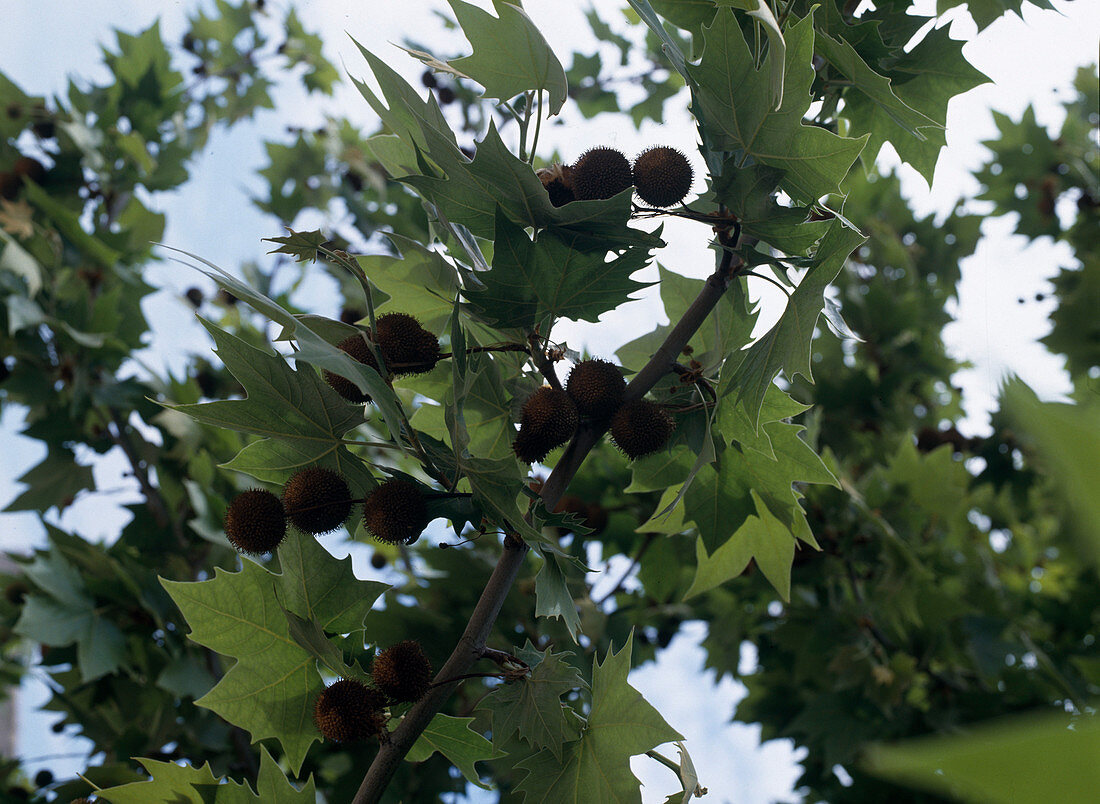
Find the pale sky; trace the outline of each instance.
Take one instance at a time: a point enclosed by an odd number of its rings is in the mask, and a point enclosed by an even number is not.
[[[919,213],[946,212],[958,198],[972,197],[979,189],[968,174],[986,157],[980,142],[996,136],[989,109],[1016,117],[1032,102],[1039,122],[1053,128],[1061,123],[1060,106],[1078,66],[1096,61],[1100,2],[1052,0],[1061,13],[1025,8],[1023,18],[1003,17],[963,49],[968,59],[995,81],[953,101],[948,117],[948,142],[931,189],[910,169],[902,167],[903,186]],[[1047,330],[1048,304],[1017,305],[1017,297],[1033,298],[1069,259],[1068,251],[1010,236],[1011,220],[986,220],[977,256],[964,263],[957,319],[944,334],[954,355],[975,365],[957,378],[966,390],[969,430],[983,430],[998,382],[1005,372],[1016,372],[1046,397],[1069,389],[1057,359],[1036,342]],[[279,114],[262,112],[256,121],[212,139],[184,192],[156,198],[156,207],[169,215],[165,242],[230,268],[267,250],[259,240],[277,233],[278,225],[252,208],[248,197],[261,187],[252,172],[265,164],[260,138],[280,138],[285,125],[316,126],[327,108],[373,128],[373,115],[354,89],[346,86],[334,100],[308,103],[296,92],[278,97]],[[674,641],[661,662],[635,671],[630,679],[687,740],[703,784],[711,789],[707,801],[758,804],[788,797],[797,774],[788,742],[758,746],[757,727],[726,723],[742,688],[731,682],[715,687],[708,682],[670,685],[666,679],[699,672],[703,629],[693,625]],[[80,4],[55,0],[7,0],[0,35],[0,69],[31,94],[63,94],[68,75],[105,79],[98,46],[113,43],[112,26],[135,32],[159,16],[165,39],[178,42],[192,0],[86,0]],[[395,3],[306,0],[295,4],[307,28],[321,31],[330,59],[361,79],[369,73],[345,31],[415,81],[423,67],[388,44],[409,36],[455,53],[465,46],[459,38],[440,38],[442,27],[431,13],[443,3],[415,0]],[[570,159],[592,144],[610,144],[632,154],[653,143],[685,144],[697,139],[692,121],[671,101],[665,109],[672,122],[635,131],[627,120],[608,115],[586,122],[574,113],[565,127],[544,126],[540,150],[557,148]],[[150,267],[149,280],[175,290],[150,299],[145,312],[173,337],[147,357],[180,370],[185,352],[209,353],[209,340],[177,293],[198,281],[198,275],[172,262]],[[664,322],[655,287],[641,299],[605,316],[599,324],[568,324],[555,331],[574,345],[608,357],[617,346],[639,334],[638,321]],[[573,50],[587,51],[594,44],[582,13],[588,3],[530,0],[524,5],[566,65]],[[657,256],[672,270],[701,278],[711,271],[712,256],[692,226],[671,220],[664,230],[670,246]],[[112,504],[136,501],[136,493],[80,501],[65,512],[60,524],[92,538],[108,538],[124,521]],[[0,507],[18,493],[13,480],[41,459],[36,445],[14,435],[22,425],[9,405],[0,423],[3,440],[16,445],[0,468]],[[53,719],[31,713],[42,690],[28,688],[20,712],[25,724],[21,752],[28,757],[75,750],[72,743],[58,740],[45,727]],[[18,549],[41,543],[42,531],[31,515],[0,514],[4,549]],[[633,765],[645,783],[643,802],[660,802],[675,789],[668,770],[637,757]],[[110,456],[95,467],[98,487],[127,486],[119,456]],[[319,313],[336,314],[331,286],[322,281],[313,299]],[[778,316],[782,301],[765,286],[760,290],[765,322]],[[954,37],[970,38],[974,28],[963,10],[952,11]],[[357,569],[364,571],[369,550],[352,547]],[[602,0],[595,4],[609,20],[618,3]],[[918,0],[915,8],[930,14],[936,0]],[[77,758],[64,766],[72,772],[83,766]],[[287,3],[268,2],[280,14]],[[342,545],[328,544],[339,556]]]

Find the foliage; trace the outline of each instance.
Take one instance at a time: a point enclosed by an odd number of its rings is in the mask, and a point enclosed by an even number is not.
[[[736,716],[809,748],[799,788],[816,801],[924,800],[894,782],[945,769],[938,750],[867,748],[895,738],[942,733],[1010,711],[1070,709],[1086,729],[1100,680],[1095,636],[1099,578],[1064,534],[1091,515],[1079,492],[1065,507],[1053,487],[1094,433],[1095,412],[1067,405],[1041,417],[1020,389],[985,439],[960,436],[961,400],[941,338],[963,259],[977,246],[980,220],[957,209],[943,220],[915,219],[894,176],[876,174],[874,160],[885,142],[928,178],[941,148],[948,100],[984,80],[941,28],[907,47],[925,20],[888,1],[857,16],[836,0],[779,3],[631,0],[626,27],[587,15],[605,48],[563,64],[519,4],[494,0],[492,13],[458,0],[449,3],[470,55],[446,56],[409,42],[406,50],[426,66],[427,97],[367,48],[352,80],[381,123],[366,136],[345,118],[267,145],[266,192],[255,204],[291,230],[271,237],[274,257],[242,267],[243,280],[216,265],[216,249],[189,258],[208,284],[188,292],[222,365],[195,356],[182,377],[133,368],[151,330],[139,304],[156,289],[142,279],[166,224],[149,199],[186,183],[191,161],[217,131],[272,105],[272,86],[291,73],[310,91],[330,92],[339,75],[294,9],[281,20],[286,39],[273,47],[259,22],[265,4],[217,0],[214,12],[197,11],[178,50],[163,42],[156,24],[104,53],[113,80],[46,102],[0,77],[2,404],[22,411],[27,435],[48,447],[8,510],[57,511],[98,490],[87,455],[120,452],[143,494],[122,532],[100,545],[47,523],[48,542],[6,579],[0,614],[5,678],[28,671],[18,645],[30,645],[66,727],[93,740],[103,758],[78,779],[53,781],[32,800],[96,795],[101,800],[335,801],[428,801],[471,784],[498,790],[502,801],[641,801],[630,758],[644,754],[676,770],[687,801],[699,781],[683,742],[678,763],[655,752],[681,735],[627,682],[630,668],[654,658],[687,619],[707,622],[707,666],[748,686]],[[633,277],[664,245],[658,214],[684,218],[716,252],[706,281],[676,271],[677,254],[661,255],[659,291],[668,320],[619,348],[629,401],[646,397],[675,417],[675,433],[657,453],[630,462],[603,437],[607,422],[583,418],[569,444],[532,469],[511,451],[523,401],[582,357],[559,338],[563,320],[598,321],[646,286]],[[1006,117],[981,179],[996,214],[1016,213],[1021,234],[1064,238],[1083,264],[1061,274],[1049,346],[1066,354],[1083,400],[1094,366],[1095,166],[1092,73],[1082,73],[1060,137]],[[664,213],[634,204],[631,193],[554,206],[536,169],[546,167],[543,123],[619,111],[623,69],[642,60],[644,100],[626,109],[635,125],[687,101],[698,128],[704,179],[693,201]],[[371,580],[294,528],[271,557],[238,557],[220,528],[227,501],[249,486],[275,491],[300,468],[319,465],[345,475],[355,504],[391,476],[414,483],[435,522],[414,545],[377,544],[353,516],[344,541],[372,556]],[[412,704],[389,702],[387,730],[365,745],[323,742],[311,718],[317,694],[336,676],[366,681],[378,649],[415,639],[439,673],[427,696]],[[372,335],[379,314],[413,313],[447,353],[429,373],[392,376]],[[343,308],[338,321],[295,306],[292,290],[323,273],[336,279]],[[759,313],[748,299],[750,277],[781,285],[788,299],[775,324],[753,337]],[[596,601],[589,567],[625,556],[631,571]],[[324,382],[323,370],[348,378],[374,401],[354,406]],[[296,231],[298,215],[340,207],[347,214],[325,230]],[[336,348],[347,336],[368,337],[378,370]],[[27,789],[16,764],[0,766],[5,786]],[[759,665],[742,678],[741,647],[755,645]],[[821,312],[846,339],[821,334]],[[178,60],[197,62],[185,83]]]

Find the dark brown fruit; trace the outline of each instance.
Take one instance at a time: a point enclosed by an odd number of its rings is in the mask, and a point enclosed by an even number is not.
[[[44,166],[39,162],[32,158],[23,156],[16,160],[12,169],[12,173],[17,177],[25,177],[30,179],[39,184],[45,176],[46,170]]]
[[[194,308],[200,308],[204,300],[204,295],[201,289],[197,287],[190,287],[185,292],[185,297]]]
[[[328,370],[323,370],[322,375],[327,384],[346,400],[356,403],[371,402],[371,396],[363,392],[349,379]],[[356,334],[344,339],[336,347],[347,353],[354,359],[369,366],[377,371],[378,365],[371,348],[361,335]]]
[[[0,198],[8,200],[13,200],[17,196],[21,183],[20,177],[11,172],[0,172]]]
[[[626,384],[620,369],[612,363],[599,359],[590,359],[579,363],[572,369],[566,384],[566,390],[575,403],[580,415],[605,422],[617,410],[621,403]]]
[[[626,157],[616,149],[605,147],[598,147],[586,151],[573,166],[573,192],[577,200],[608,199],[629,188],[633,182],[631,166]]]
[[[419,643],[413,640],[406,640],[381,652],[372,665],[372,678],[376,686],[389,698],[397,702],[414,702],[423,697],[429,689],[432,676],[432,668]]]
[[[386,314],[376,319],[375,340],[378,344],[389,372],[394,375],[420,374],[430,371],[439,360],[440,350],[438,338],[423,328],[415,317],[405,313],[395,312]]]
[[[655,207],[668,207],[682,201],[690,190],[693,177],[693,170],[685,155],[673,148],[666,146],[654,146],[644,151],[636,158],[633,169],[635,191],[639,197],[648,204]]]
[[[314,707],[314,723],[325,738],[337,742],[346,742],[362,740],[382,732],[385,721],[384,708],[386,704],[384,694],[353,679],[342,679],[327,687],[318,697]]]
[[[577,199],[573,191],[572,172],[572,167],[556,164],[549,168],[538,171],[539,178],[547,192],[551,203],[554,207],[560,207]]]
[[[592,503],[587,506],[587,511],[585,515],[585,524],[593,530],[592,535],[596,535],[602,533],[607,527],[609,520],[608,511],[598,503]]]
[[[639,399],[623,404],[613,416],[610,425],[611,436],[615,444],[631,460],[659,451],[668,440],[675,426],[672,417],[658,405],[643,399]]]
[[[372,567],[379,570],[384,568],[388,562],[386,557],[380,553],[376,552],[371,555],[370,563]]]
[[[285,537],[287,524],[283,503],[274,493],[262,489],[251,489],[237,495],[230,504],[225,515],[224,528],[228,540],[240,552],[257,555],[274,551]]]
[[[513,451],[522,462],[529,463],[543,460],[552,449],[565,443],[572,437],[579,423],[577,408],[570,396],[564,391],[545,386],[536,390],[527,400],[522,408],[520,429],[513,444]]]
[[[375,539],[390,544],[412,544],[417,540],[429,522],[426,501],[419,485],[414,482],[399,478],[393,478],[383,483],[370,493],[363,506],[363,526]]]
[[[347,483],[339,474],[331,470],[315,466],[298,471],[285,484],[283,494],[283,503],[290,521],[301,531],[313,534],[321,534],[337,530],[348,518],[353,504]]]
[[[5,586],[3,594],[6,600],[13,605],[18,606],[22,605],[26,597],[30,590],[27,584],[21,580],[14,580]]]

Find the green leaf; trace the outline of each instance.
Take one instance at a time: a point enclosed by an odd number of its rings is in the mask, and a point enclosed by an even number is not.
[[[439,252],[427,249],[420,243],[390,232],[388,237],[401,254],[397,257],[386,255],[369,255],[355,258],[372,284],[390,298],[377,306],[376,313],[399,311],[415,316],[426,329],[438,333],[450,316],[458,285],[456,273]]]
[[[536,323],[547,317],[597,321],[600,315],[626,302],[631,292],[646,286],[629,278],[631,274],[643,267],[648,257],[647,252],[635,249],[606,262],[602,253],[577,249],[578,241],[588,237],[579,233],[543,230],[533,241],[521,227],[512,224],[498,208],[495,231],[496,238],[491,271],[477,274],[484,287],[464,293],[482,320],[492,326],[533,329]]]
[[[247,395],[244,400],[230,400],[173,406],[177,410],[201,422],[238,431],[265,436],[264,440],[246,446],[226,467],[247,472],[263,480],[283,481],[296,469],[306,465],[320,464],[339,472],[348,479],[354,493],[362,494],[378,484],[358,459],[340,443],[344,434],[363,422],[362,408],[349,404],[326,384],[318,373],[309,368],[291,369],[280,355],[259,350],[208,322],[201,320],[216,342],[216,352],[228,369],[243,384]],[[279,416],[270,415],[273,410],[279,410]]]
[[[331,242],[319,229],[306,232],[298,232],[292,231],[288,236],[280,237],[263,238],[264,241],[278,244],[279,247],[268,252],[270,254],[278,254],[283,253],[291,255],[296,260],[300,262],[308,261],[312,262],[323,256],[321,249]]]
[[[103,267],[111,268],[120,260],[121,254],[85,231],[77,214],[69,209],[30,179],[24,179],[24,191],[28,200],[44,214],[56,227],[59,233],[67,239],[80,252]]]
[[[294,355],[295,362],[308,362],[321,369],[326,369],[351,380],[361,390],[370,394],[374,403],[380,410],[395,441],[401,443],[401,418],[393,389],[370,367],[355,360],[315,332],[300,318],[212,263],[195,254],[161,245],[201,263],[211,270],[197,269],[238,298],[283,327],[282,337],[296,339],[298,348]],[[298,377],[308,374],[319,388],[328,388],[313,372],[297,372]],[[329,389],[324,404],[327,408],[333,404],[332,399],[343,399]],[[206,328],[212,331],[217,328],[200,319]],[[216,406],[228,403],[209,403]],[[279,370],[271,368],[277,376]]]
[[[788,29],[783,100],[777,111],[771,99],[770,76],[773,61],[783,57],[770,49],[762,69],[758,70],[733,12],[718,11],[711,26],[704,29],[705,48],[700,64],[687,67],[696,86],[693,102],[702,118],[708,149],[719,151],[740,151],[761,163],[786,171],[780,184],[794,198],[812,203],[825,194],[839,192],[839,185],[864,146],[866,139],[845,139],[818,127],[803,125],[802,119],[809,108],[814,71],[811,65],[814,38],[812,14]]]
[[[860,234],[835,219],[820,243],[814,256],[814,264],[801,279],[798,286],[792,294],[780,319],[766,334],[753,343],[736,369],[721,381],[720,395],[736,391],[738,399],[743,400],[755,421],[759,421],[759,410],[769,387],[777,373],[782,370],[789,379],[799,373],[811,380],[810,346],[817,320],[822,310],[825,289],[836,277],[849,254],[866,239]]]
[[[473,55],[450,61],[450,65],[484,86],[486,96],[504,101],[530,90],[546,90],[549,94],[549,113],[556,114],[565,102],[568,88],[564,69],[541,33],[517,3],[494,0],[494,6],[499,17],[494,17],[486,11],[460,0],[448,0],[462,31],[473,47]]]
[[[265,746],[260,747],[260,766],[257,782],[257,793],[253,793],[248,786],[229,779],[215,778],[208,762],[200,768],[142,758],[138,759],[152,778],[148,780],[97,790],[97,799],[116,804],[147,804],[154,801],[178,804],[250,804],[257,801],[266,804],[315,804],[317,794],[312,774],[300,790],[294,787],[279,768]]]
[[[421,763],[437,751],[458,768],[469,782],[483,789],[492,789],[481,782],[475,767],[477,761],[494,759],[504,755],[494,749],[490,741],[469,727],[475,718],[454,717],[438,713],[423,731],[406,756],[406,760]]]
[[[6,506],[3,511],[45,511],[52,507],[63,509],[72,503],[74,497],[82,491],[95,489],[95,485],[92,467],[77,464],[72,450],[57,446],[48,452],[44,459],[19,477],[16,481],[29,487]]]
[[[834,39],[824,32],[816,31],[815,50],[827,60],[832,67],[853,83],[853,88],[864,95],[910,136],[922,141],[927,139],[923,129],[943,130],[943,125],[904,103],[894,92],[889,79],[871,69],[851,44],[843,39]],[[846,93],[847,99],[852,93]]]
[[[697,569],[693,582],[683,598],[689,599],[740,575],[748,565],[750,559],[754,561],[785,602],[790,598],[790,572],[795,552],[795,540],[787,526],[778,520],[755,492],[751,492],[757,514],[748,517],[727,542],[709,555],[702,536],[696,542]]]
[[[641,804],[640,784],[630,769],[629,759],[666,742],[683,739],[639,693],[626,682],[631,665],[632,634],[617,655],[610,648],[602,664],[597,661],[593,673],[592,706],[587,725],[580,740],[567,744],[560,762],[551,752],[544,751],[525,759],[515,766],[528,773],[517,789],[525,794],[525,804]]]
[[[1033,438],[1046,471],[1055,481],[1055,485],[1074,514],[1074,522],[1082,537],[1080,543],[1096,567],[1100,570],[1100,500],[1096,492],[1100,484],[1100,408],[1094,403],[1073,405],[1039,401],[1034,392],[1018,379],[1006,385],[1002,393],[1005,410],[1018,427]]]
[[[1095,715],[1071,717],[1059,713],[1017,717],[970,728],[962,733],[872,747],[866,754],[865,768],[876,775],[963,801],[1008,804],[1024,801],[1084,802],[1092,800],[1100,786],[1100,719]]]
[[[279,551],[284,573],[277,576],[246,558],[240,572],[229,573],[218,567],[212,580],[197,582],[160,581],[187,618],[192,641],[237,660],[212,690],[196,702],[251,733],[253,741],[275,737],[282,745],[293,772],[298,772],[310,745],[320,736],[311,718],[313,700],[323,687],[312,653],[302,648],[290,634],[288,623],[280,604],[280,597],[296,615],[316,621],[323,628],[338,632],[362,628],[362,617],[386,586],[376,583],[357,581],[351,571],[350,557],[340,562],[330,556],[314,539],[291,530]]]
[[[986,76],[969,64],[961,52],[963,42],[950,39],[947,28],[931,30],[913,50],[897,61],[887,74],[891,80],[893,92],[900,101],[941,126],[945,126],[948,101],[955,96],[989,81]],[[927,138],[923,141],[912,136],[882,105],[863,93],[846,93],[842,115],[852,123],[853,130],[870,133],[865,158],[872,162],[886,141],[893,145],[901,158],[915,168],[931,184],[939,153],[946,140],[942,129],[924,129]]]
[[[536,616],[560,618],[576,644],[580,627],[580,618],[576,603],[569,589],[567,579],[557,555],[549,550],[538,550],[544,562],[537,575],[535,587],[536,597]]]
[[[514,734],[537,750],[547,749],[560,759],[563,743],[579,738],[578,720],[572,709],[561,702],[561,695],[573,689],[588,687],[578,670],[563,658],[573,654],[534,650],[528,642],[528,648],[519,655],[531,668],[530,673],[522,678],[507,681],[488,696],[480,706],[492,714],[493,736],[495,744],[502,745]]]

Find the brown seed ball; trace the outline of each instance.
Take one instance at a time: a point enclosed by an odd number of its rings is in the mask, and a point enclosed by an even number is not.
[[[333,531],[339,528],[349,517],[353,503],[347,483],[338,473],[322,467],[314,466],[298,471],[285,484],[283,494],[283,504],[290,520],[299,530],[316,535]]]
[[[576,200],[573,190],[572,171],[571,166],[555,164],[549,168],[538,170],[538,176],[548,194],[550,202],[554,207],[559,207]]]
[[[45,176],[46,170],[44,166],[38,160],[24,156],[16,160],[12,169],[12,173],[18,177],[22,176],[30,179],[39,184]]]
[[[693,170],[686,157],[679,150],[666,146],[655,146],[643,151],[636,159],[633,168],[635,191],[642,200],[654,207],[668,207],[683,200],[690,190],[693,178]]]
[[[385,721],[384,708],[386,704],[385,697],[381,692],[353,679],[342,679],[327,687],[317,698],[314,708],[314,721],[318,729],[325,738],[337,742],[346,742],[362,740],[381,732]]]
[[[419,643],[413,640],[406,640],[381,652],[372,665],[372,678],[376,686],[388,697],[397,702],[414,702],[423,697],[429,689],[432,676],[432,668]]]
[[[224,521],[224,529],[228,540],[240,552],[257,555],[274,551],[286,536],[287,521],[283,503],[276,494],[263,489],[250,489],[236,496],[227,509]]]
[[[412,544],[417,540],[429,522],[426,500],[418,483],[400,478],[393,478],[384,482],[370,493],[363,506],[363,526],[372,536],[382,542],[390,544]]]
[[[348,401],[358,403],[371,402],[371,396],[363,392],[349,379],[328,370],[323,370],[322,375],[327,384],[341,396]],[[372,350],[362,336],[357,334],[344,339],[336,347],[345,352],[354,359],[369,366],[377,371],[378,365]]]
[[[375,337],[386,363],[387,370],[394,375],[420,374],[430,371],[439,360],[440,350],[438,339],[431,333],[423,328],[414,316],[405,313],[393,312],[376,318]]]
[[[592,535],[597,535],[603,532],[607,527],[609,520],[609,515],[607,510],[598,503],[592,503],[588,505],[585,517],[585,524],[592,529]]]
[[[552,449],[565,443],[572,437],[579,423],[576,405],[568,394],[564,391],[545,386],[536,390],[525,402],[521,412],[520,429],[513,444],[513,451],[522,462],[529,463],[543,460]]]
[[[661,449],[668,440],[675,426],[672,417],[660,406],[647,400],[639,399],[623,404],[613,416],[610,425],[611,436],[616,446],[631,460],[653,453]]]
[[[610,362],[599,359],[591,359],[579,363],[572,369],[566,384],[566,390],[575,403],[580,415],[605,422],[620,406],[626,383],[620,369]]]
[[[618,150],[607,147],[596,147],[585,152],[573,166],[573,192],[577,200],[608,199],[629,188],[633,182],[632,170],[629,160]]]

